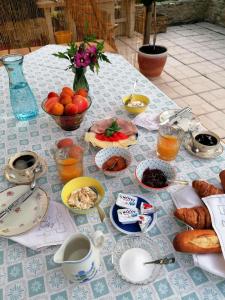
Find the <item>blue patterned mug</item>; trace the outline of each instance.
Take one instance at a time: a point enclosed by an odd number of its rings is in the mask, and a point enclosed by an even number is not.
[[[80,233],[74,234],[68,238],[66,240],[61,246],[55,254],[53,259],[55,263],[63,264],[62,265],[65,276],[71,281],[81,283],[89,280],[93,278],[99,268],[100,264],[100,250],[104,242],[104,237],[102,231],[95,231],[93,238],[93,242],[85,235]]]

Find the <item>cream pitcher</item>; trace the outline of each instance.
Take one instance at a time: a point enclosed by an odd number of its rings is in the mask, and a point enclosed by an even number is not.
[[[102,248],[104,241],[104,237],[102,231],[95,231],[92,242],[86,235],[80,233],[74,234],[68,238],[64,242],[55,254],[53,259],[55,263],[63,264],[62,265],[64,273],[69,280],[73,282],[84,282],[93,278],[99,268],[100,264],[100,249]]]

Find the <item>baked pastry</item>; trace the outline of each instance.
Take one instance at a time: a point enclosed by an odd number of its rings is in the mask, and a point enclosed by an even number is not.
[[[205,181],[199,180],[195,180],[192,182],[192,186],[195,190],[199,196],[200,197],[202,198],[205,197],[218,194],[223,194],[224,192],[223,190],[218,188],[211,184]]]
[[[195,229],[197,230],[190,230],[179,233],[176,235],[173,241],[173,245],[176,251],[188,253],[204,254],[205,253],[221,253],[221,249],[219,240],[214,230],[199,230]]]
[[[174,216],[183,221],[195,229],[208,229],[212,228],[211,218],[208,210],[207,207],[203,206],[197,206],[199,207],[188,208],[184,208],[176,209],[174,213]]]
[[[223,188],[223,189],[225,193],[225,170],[224,170],[222,171],[221,171],[219,175],[221,182],[221,184]]]

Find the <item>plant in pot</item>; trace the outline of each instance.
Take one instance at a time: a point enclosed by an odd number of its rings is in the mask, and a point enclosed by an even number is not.
[[[157,45],[156,46],[157,30],[157,23],[156,4],[156,0],[139,0],[140,3],[144,4],[145,8],[145,20],[143,40],[143,45],[139,48],[138,53],[138,60],[140,72],[147,77],[156,77],[160,76],[163,70],[167,57],[167,48],[163,46]],[[152,14],[153,16],[153,42],[154,43],[150,44],[150,36],[152,20]]]
[[[54,33],[55,39],[57,44],[67,44],[71,42],[72,38],[72,32],[67,30],[66,31],[67,25],[66,20],[64,12],[60,9],[57,9],[53,11],[51,17],[52,15],[52,20]]]

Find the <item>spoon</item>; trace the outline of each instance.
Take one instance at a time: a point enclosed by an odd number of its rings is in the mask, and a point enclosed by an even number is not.
[[[188,181],[184,180],[167,180],[167,183],[171,184],[171,183],[184,185],[188,185],[190,183]]]
[[[132,92],[126,102],[126,106],[127,105],[131,102],[132,102],[133,97],[135,90],[138,80],[137,78],[134,83]]]
[[[100,222],[103,222],[106,216],[104,210],[100,207],[98,203],[95,205],[95,206],[98,212],[100,220],[102,221]],[[90,189],[94,191],[98,199],[99,194],[97,190],[94,186],[89,186]]]
[[[157,260],[146,262],[144,262],[144,265],[149,264],[161,264],[159,265],[166,264],[175,263],[175,257],[170,258],[166,257],[164,258],[162,258]]]
[[[37,165],[35,169],[33,171],[33,178],[30,185],[30,189],[33,190],[34,190],[34,189],[36,185],[36,174],[42,171],[42,167],[41,165]]]

